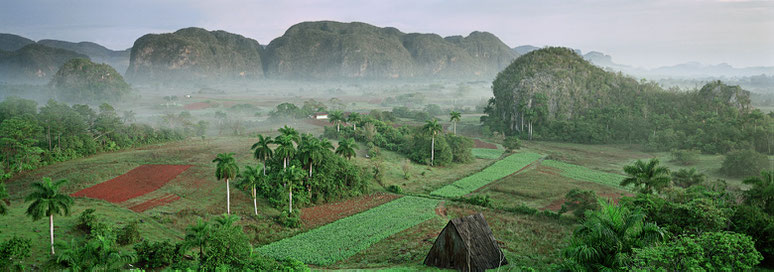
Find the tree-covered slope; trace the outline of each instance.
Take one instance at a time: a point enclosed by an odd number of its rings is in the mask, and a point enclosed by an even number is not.
[[[115,51],[107,48],[99,44],[91,42],[78,42],[78,43],[56,40],[47,39],[38,41],[39,44],[51,47],[64,49],[89,56],[91,60],[97,63],[105,63],[115,68],[119,72],[124,73],[128,67],[129,63],[130,49]]]
[[[5,51],[14,51],[19,49],[29,44],[35,43],[34,41],[24,37],[12,34],[0,33],[0,50]]]
[[[88,56],[71,51],[57,48],[54,48],[34,43],[25,46],[15,51],[0,53],[0,81],[19,83],[43,83],[48,81],[64,63],[71,59],[78,58],[88,58]]]
[[[209,31],[199,28],[184,28],[173,33],[159,34],[147,34],[136,40],[130,54],[130,63],[126,74],[127,80],[134,81],[152,80],[159,81],[177,81],[215,79],[263,78],[263,74],[261,53],[263,49],[255,40],[223,31]]]
[[[95,103],[119,100],[129,92],[130,88],[123,78],[117,71],[107,64],[96,64],[87,59],[79,58],[70,60],[63,65],[52,79],[49,85],[56,90],[57,98],[67,101],[82,103]]]
[[[282,78],[307,78],[330,79],[353,78],[376,79],[430,77],[449,77],[490,78],[518,56],[495,36],[484,32],[474,32],[467,37],[456,36],[444,38],[434,34],[406,34],[392,27],[383,28],[359,22],[347,23],[328,21],[298,23],[288,29],[284,35],[272,41],[267,47],[265,69],[267,75]]]

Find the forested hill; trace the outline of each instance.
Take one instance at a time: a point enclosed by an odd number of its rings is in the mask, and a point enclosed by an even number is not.
[[[718,81],[709,83],[699,90],[664,90],[655,83],[638,81],[618,73],[607,72],[591,64],[569,49],[553,47],[533,51],[520,57],[498,75],[493,84],[493,96],[486,110],[485,124],[494,130],[521,137],[588,143],[642,143],[654,150],[697,149],[707,153],[725,153],[732,150],[754,149],[762,153],[770,153],[767,143],[767,133],[771,130],[773,117],[751,107],[749,93],[737,86],[729,86]]]
[[[14,51],[19,49],[29,44],[35,43],[34,41],[24,37],[12,34],[0,33],[0,50],[5,51]]]
[[[519,55],[493,34],[485,32],[473,32],[468,37],[454,36],[444,38],[436,34],[404,33],[397,29],[390,27],[383,28],[359,22],[347,23],[328,21],[298,23],[288,29],[284,35],[274,40],[267,46],[265,68],[267,75],[283,78],[301,78],[324,79],[356,78],[375,79],[435,77],[459,77],[489,79]]]
[[[119,73],[110,66],[106,64],[96,64],[87,59],[78,58],[69,60],[57,72],[49,84],[55,91],[56,97],[67,102],[90,103],[116,102],[129,93],[130,87]]]
[[[130,49],[117,51],[109,49],[99,44],[91,42],[77,42],[79,43],[47,39],[38,41],[39,44],[51,47],[64,49],[89,56],[91,60],[97,63],[106,63],[121,73],[125,72],[129,64]]]
[[[224,31],[209,31],[199,28],[184,28],[173,33],[157,34],[147,34],[135,41],[131,51],[130,64],[126,74],[127,79],[131,81],[151,80],[156,81],[180,81],[210,79],[263,78],[263,67],[261,55],[262,48],[257,41]]]
[[[88,56],[64,49],[54,48],[35,43],[31,43],[15,51],[0,51],[0,82],[43,83],[48,82],[51,78],[65,62],[71,59],[78,58],[88,58]]]

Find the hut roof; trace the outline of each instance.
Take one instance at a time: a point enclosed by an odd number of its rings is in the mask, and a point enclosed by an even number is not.
[[[483,271],[486,269],[492,269],[508,263],[498,245],[489,226],[481,213],[477,213],[469,216],[452,219],[439,235],[425,260],[424,264],[444,268],[453,268],[466,271]]]

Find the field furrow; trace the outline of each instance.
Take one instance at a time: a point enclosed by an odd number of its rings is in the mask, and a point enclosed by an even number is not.
[[[416,197],[406,196],[369,210],[334,222],[298,235],[269,244],[258,249],[261,253],[274,258],[293,258],[308,264],[329,265],[352,256],[385,238],[423,222],[435,216],[434,209],[439,201],[437,200]]]
[[[528,152],[521,152],[509,156],[497,162],[477,173],[456,181],[453,183],[431,192],[432,195],[447,197],[459,197],[472,192],[477,189],[497,180],[512,174],[520,170],[535,161],[541,158],[540,154]]]

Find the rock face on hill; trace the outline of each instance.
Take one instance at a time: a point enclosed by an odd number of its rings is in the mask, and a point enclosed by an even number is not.
[[[0,51],[0,81],[12,83],[41,83],[48,82],[63,64],[69,60],[76,58],[84,58],[88,59],[88,56],[71,51],[57,48],[53,48],[35,43],[31,43],[15,51],[10,52],[4,51]]]
[[[173,33],[159,34],[147,34],[136,40],[131,50],[129,67],[125,75],[129,81],[179,81],[250,78],[263,78],[263,67],[261,55],[262,48],[257,41],[223,31],[209,31],[199,28],[184,28]]]
[[[130,49],[118,51],[111,50],[99,44],[91,42],[77,42],[79,43],[55,40],[40,40],[38,43],[49,47],[65,49],[78,53],[86,55],[95,63],[105,63],[111,66],[121,73],[125,72],[129,65]]]
[[[57,98],[67,101],[81,103],[88,103],[111,102],[119,100],[127,94],[130,88],[121,75],[117,71],[107,64],[96,64],[87,59],[81,58],[77,58],[66,61],[51,80],[49,84],[56,92]]]
[[[12,34],[0,33],[0,50],[5,51],[15,51],[29,44],[35,43],[34,41],[24,37]]]
[[[434,34],[403,33],[397,29],[389,27],[382,28],[363,23],[346,23],[327,21],[299,23],[288,29],[284,35],[272,41],[266,48],[264,68],[267,76],[282,78],[325,79],[379,79],[435,77],[458,77],[489,79],[519,56],[495,36],[484,32],[473,32],[468,37],[456,36],[443,38]]]

